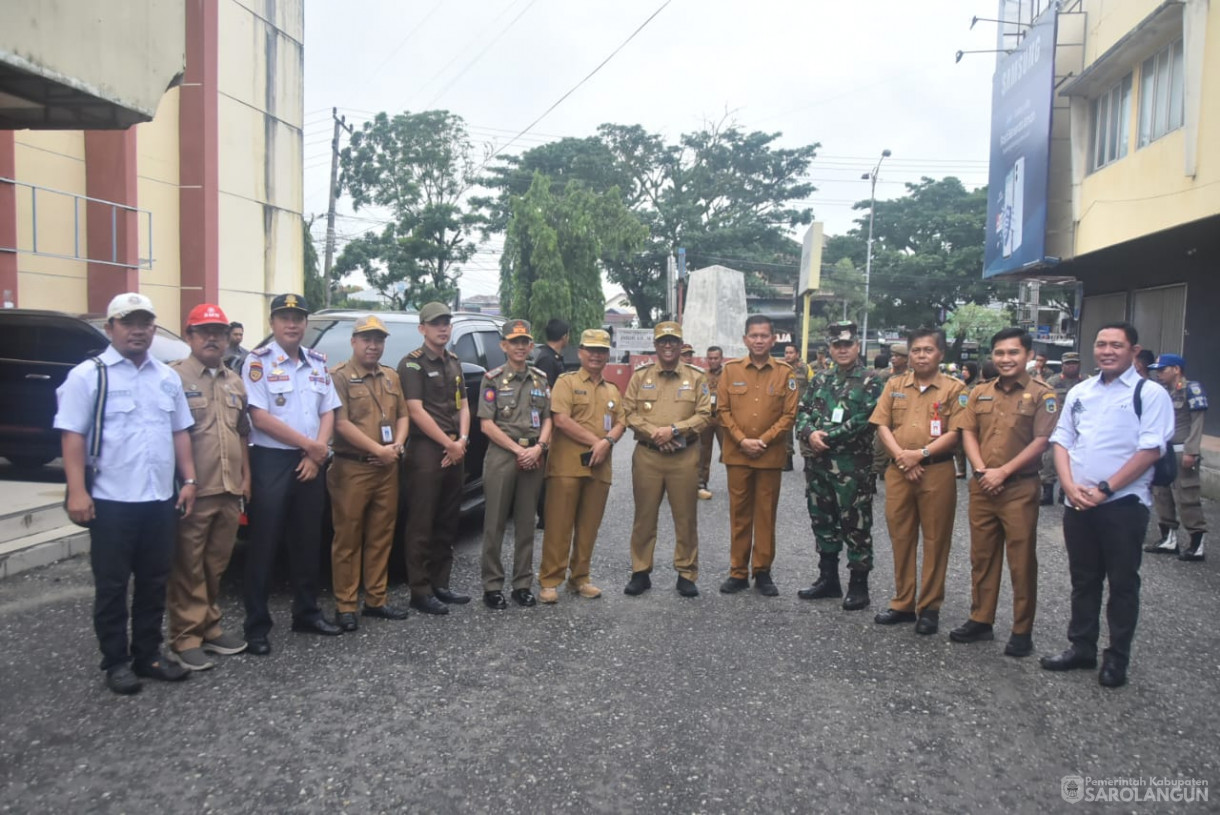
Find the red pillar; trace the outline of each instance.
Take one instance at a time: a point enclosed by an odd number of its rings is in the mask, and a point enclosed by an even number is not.
[[[89,201],[86,208],[87,216],[86,238],[88,257],[87,300],[89,313],[103,313],[112,296],[123,292],[139,290],[139,215],[135,212]],[[132,207],[138,206],[137,183],[137,131],[133,128],[124,131],[85,131],[86,196]]]
[[[186,68],[179,98],[180,192],[180,224],[181,314],[186,315],[195,306],[204,302],[219,303],[219,283],[218,58],[218,4],[209,0],[189,0],[186,4]]]
[[[19,304],[17,255],[15,250],[17,246],[17,223],[16,190],[14,185],[0,182],[0,300],[3,296],[3,291],[10,291],[12,302]],[[16,178],[15,157],[15,139],[13,131],[0,131],[0,177]]]

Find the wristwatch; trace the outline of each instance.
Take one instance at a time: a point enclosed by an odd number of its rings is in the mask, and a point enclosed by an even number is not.
[[[458,440],[464,443],[468,442],[469,440],[469,436],[467,435],[461,435]]]
[[[921,449],[921,454],[924,459],[931,459],[930,449],[926,446]]]
[[[671,431],[675,439],[681,436],[682,434],[676,426],[676,424],[671,424]]]
[[[197,479],[192,478],[182,480],[182,486],[195,486],[198,484]]]
[[[549,452],[549,448],[550,446],[549,442],[543,441],[539,441],[539,445],[544,453]]]
[[[1108,497],[1113,496],[1114,492],[1107,481],[1105,479],[1097,484],[1097,489]]]
[[[607,435],[603,438],[612,446],[616,445],[616,440],[610,435]]]

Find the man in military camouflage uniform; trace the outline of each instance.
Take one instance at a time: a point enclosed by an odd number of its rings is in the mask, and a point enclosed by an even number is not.
[[[1172,485],[1165,487],[1153,486],[1153,495],[1161,536],[1158,543],[1145,547],[1145,552],[1178,554],[1180,561],[1200,561],[1204,559],[1203,540],[1207,527],[1201,504],[1200,456],[1205,414],[1208,408],[1207,396],[1200,382],[1185,379],[1185,360],[1178,354],[1161,354],[1149,368],[1150,374],[1159,379],[1170,393],[1175,415],[1175,431],[1171,442],[1178,461],[1178,474]],[[1189,537],[1189,543],[1182,542],[1180,554],[1176,533],[1179,526],[1179,518]]]
[[[843,596],[838,573],[839,554],[846,545],[851,576],[848,593],[843,603],[844,610],[859,610],[869,606],[868,575],[872,567],[872,503],[876,485],[872,471],[874,427],[869,422],[884,382],[862,364],[855,323],[841,322],[829,326],[833,369],[817,374],[799,405],[796,426],[803,448],[812,454],[805,458],[806,496],[819,558],[819,578],[808,588],[797,592],[803,600]]]
[[[799,350],[795,343],[789,342],[783,346],[784,356],[784,361],[792,367],[796,377],[798,392],[798,400],[803,398],[811,379],[811,367],[800,359]],[[793,467],[793,462],[796,446],[795,442],[796,436],[795,426],[787,439],[787,458],[784,471],[791,471]],[[804,448],[801,454],[805,454]]]
[[[1057,405],[1064,405],[1067,391],[1083,380],[1079,354],[1075,352],[1066,352],[1061,358],[1062,372],[1051,376],[1046,383],[1055,390]],[[1048,447],[1041,460],[1040,478],[1042,485],[1041,505],[1050,505],[1054,503],[1054,487],[1057,482],[1052,449]]]

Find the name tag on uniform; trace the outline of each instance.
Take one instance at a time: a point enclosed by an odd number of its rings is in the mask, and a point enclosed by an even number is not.
[[[540,413],[538,409],[531,409],[531,427],[535,429],[540,428],[541,424]]]
[[[604,415],[604,431],[608,432],[612,429],[613,423],[613,415],[608,413]]]
[[[393,441],[393,434],[392,429],[388,423],[382,423],[380,427],[381,435],[381,439],[383,443],[389,443]]]
[[[197,390],[188,390],[184,392],[185,397],[189,399],[192,398],[199,398],[203,395],[201,391]]]
[[[932,419],[930,423],[930,435],[935,438],[942,435],[942,421],[939,419]]]
[[[435,371],[430,371],[426,374],[430,377],[435,377],[439,376],[439,372]]]
[[[837,406],[832,412],[831,419],[832,423],[842,423],[844,416],[844,410],[841,406]]]

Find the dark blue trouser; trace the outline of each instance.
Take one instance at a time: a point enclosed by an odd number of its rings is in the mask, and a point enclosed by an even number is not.
[[[144,665],[160,658],[167,581],[173,558],[177,517],[173,500],[145,502],[123,502],[95,499],[95,519],[90,527],[90,560],[95,583],[94,626],[102,656],[102,670],[133,661]],[[128,588],[134,577],[134,588],[129,615]],[[130,640],[127,632],[130,615]]]
[[[1124,666],[1128,664],[1139,611],[1140,569],[1142,558],[1142,546],[1151,512],[1134,495],[1125,497],[1082,512],[1065,506],[1063,525],[1071,578],[1071,617],[1068,629],[1068,638],[1080,653],[1096,654],[1099,635],[1103,584],[1109,582],[1109,596],[1106,611],[1111,642],[1104,655]]]
[[[313,621],[322,616],[317,601],[320,568],[322,528],[326,483],[323,473],[307,483],[298,481],[295,470],[301,459],[301,451],[251,446],[250,451],[252,485],[244,583],[245,621],[246,638],[265,638],[273,625],[268,605],[268,600],[276,555],[282,540],[287,548],[291,580],[294,591],[292,614],[294,621]]]

